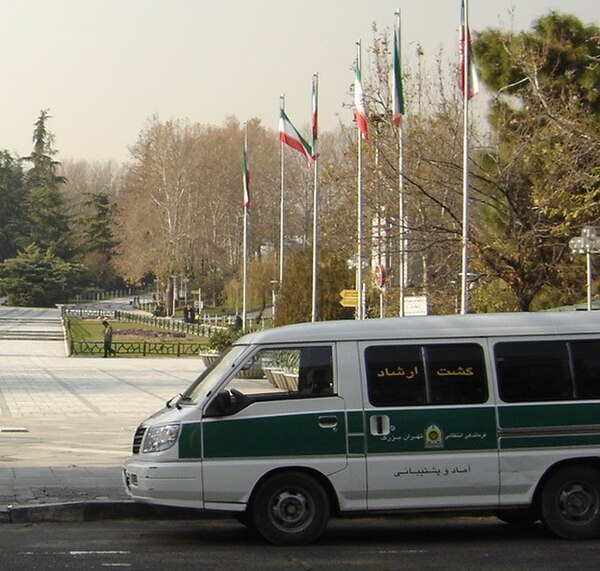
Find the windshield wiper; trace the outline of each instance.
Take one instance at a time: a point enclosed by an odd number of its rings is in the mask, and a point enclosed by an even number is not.
[[[193,403],[192,399],[189,395],[185,394],[180,394],[177,402],[176,405],[178,409],[181,409],[180,403]]]
[[[172,405],[171,404],[176,397],[178,401],[174,404],[179,411],[181,408],[179,403],[182,402],[190,401],[191,399],[187,396],[182,395],[184,394],[179,393],[179,394],[175,396],[168,400],[165,404],[166,407],[170,409]]]

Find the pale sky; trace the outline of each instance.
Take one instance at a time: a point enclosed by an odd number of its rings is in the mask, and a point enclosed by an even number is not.
[[[373,38],[373,22],[381,30],[394,26],[394,12],[401,8],[403,65],[416,65],[416,45],[422,45],[424,65],[434,67],[439,48],[443,46],[449,62],[456,52],[461,0],[0,0],[0,52],[2,77],[0,133],[0,148],[21,156],[30,153],[33,124],[42,109],[50,109],[49,129],[54,133],[59,160],[72,159],[128,161],[128,147],[135,143],[148,118],[157,115],[161,120],[182,119],[219,126],[230,115],[242,120],[258,117],[267,128],[277,129],[280,94],[285,93],[287,114],[298,128],[309,123],[312,73],[319,72],[319,119],[321,131],[333,129],[339,122],[350,123],[353,113],[342,105],[350,102],[349,89],[353,82],[352,68],[358,38],[363,42],[363,57]],[[527,29],[536,18],[553,9],[573,14],[587,24],[599,24],[600,6],[597,0],[469,0],[470,26],[473,31],[493,27]]]

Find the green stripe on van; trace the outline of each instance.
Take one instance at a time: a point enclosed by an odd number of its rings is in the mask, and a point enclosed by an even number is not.
[[[368,433],[368,454],[413,453],[430,452],[434,450],[444,451],[493,450],[497,449],[496,411],[493,406],[467,407],[428,407],[405,409],[370,409],[367,417],[384,415],[389,417],[390,429],[389,434],[379,435]],[[438,440],[433,441],[431,437],[434,433]]]
[[[499,406],[498,412],[499,418],[500,429],[551,427],[559,427],[592,426],[600,424],[600,403],[578,403],[540,403],[533,405],[517,405]]]
[[[187,459],[197,459],[201,458],[201,423],[187,423],[182,425],[179,441],[179,457]]]
[[[570,435],[533,436],[515,437],[502,437],[499,442],[500,450],[519,449],[524,449],[529,448],[533,449],[556,448],[569,448],[589,446],[600,446],[600,434],[576,435]]]
[[[230,420],[220,419],[214,422],[204,420],[203,424],[204,438],[204,459],[224,458],[281,457],[294,456],[346,456],[346,427],[344,412],[319,412],[319,413],[285,415]],[[324,417],[337,417],[337,424],[335,428],[322,428],[318,420]],[[182,454],[190,453],[185,450],[179,450]]]
[[[364,433],[364,411],[360,410],[360,411],[347,411],[348,425],[348,434],[360,433]]]

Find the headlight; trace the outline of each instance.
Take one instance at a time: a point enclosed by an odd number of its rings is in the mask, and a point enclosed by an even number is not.
[[[144,440],[143,453],[161,452],[170,448],[174,445],[178,437],[180,429],[180,424],[169,424],[165,425],[159,425],[150,427],[148,430]]]

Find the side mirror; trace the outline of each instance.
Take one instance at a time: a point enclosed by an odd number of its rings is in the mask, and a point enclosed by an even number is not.
[[[206,410],[206,416],[221,416],[234,414],[246,407],[251,401],[249,398],[238,390],[232,388],[227,390],[222,391],[217,394]]]
[[[215,402],[218,412],[222,414],[228,411],[232,404],[231,394],[227,391],[220,391],[217,395]]]
[[[231,394],[227,391],[220,391],[216,396],[210,404],[206,410],[206,416],[220,416],[226,413],[231,407],[232,403]]]

